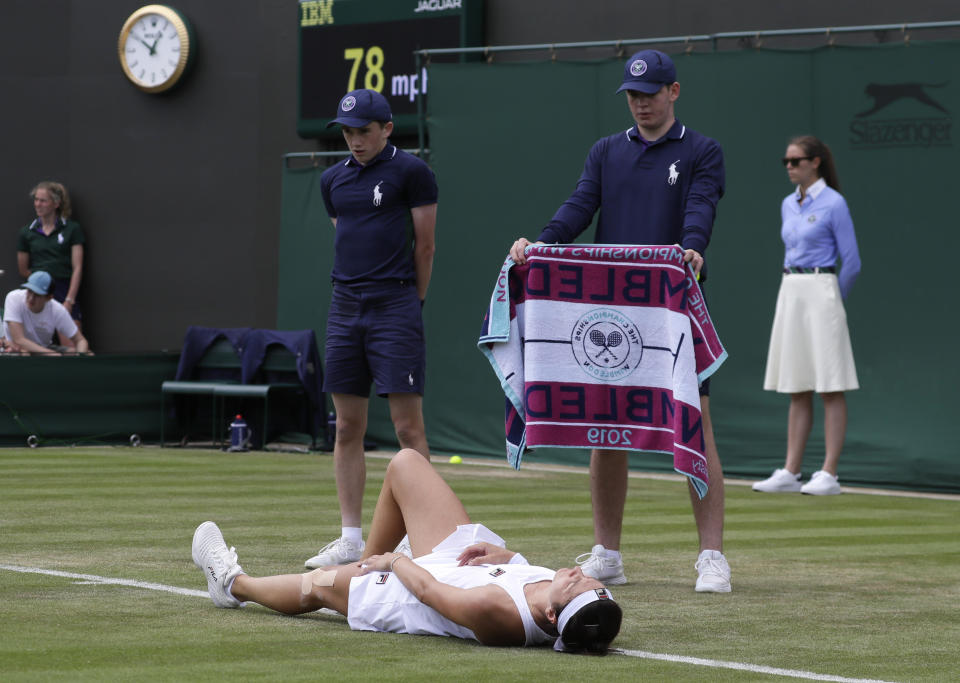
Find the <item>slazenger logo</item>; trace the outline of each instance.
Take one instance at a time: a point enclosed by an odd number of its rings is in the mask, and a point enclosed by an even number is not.
[[[642,340],[636,327],[630,319],[613,309],[595,309],[581,317],[574,325],[571,335],[571,346],[575,360],[586,373],[595,379],[603,381],[616,381],[631,374],[639,364],[643,350]]]
[[[913,99],[946,113],[950,112],[937,102],[925,92],[923,88],[943,88],[947,83],[932,85],[913,83],[887,85],[872,83],[866,86],[865,93],[874,99],[873,108],[855,115],[859,117],[869,116],[895,102],[901,99]]]
[[[850,124],[850,143],[856,149],[895,147],[909,147],[952,146],[952,118],[949,111],[929,93],[927,89],[944,88],[949,84],[945,82],[937,84],[909,83],[888,84],[868,83],[863,92],[871,101],[869,107],[856,114]],[[893,104],[899,104],[894,110],[901,111],[908,106],[918,111],[917,116],[885,119],[869,118],[880,112],[886,112]],[[935,110],[941,114],[933,117],[931,110]]]

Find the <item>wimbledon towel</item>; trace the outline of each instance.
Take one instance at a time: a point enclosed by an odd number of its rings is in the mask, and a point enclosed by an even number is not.
[[[706,494],[708,483],[698,385],[716,371],[727,355],[713,326],[699,286],[679,246],[539,245],[527,249],[528,263],[518,267],[508,256],[499,273],[477,346],[488,357],[506,395],[507,461],[519,470],[525,449],[550,446],[645,451],[673,454],[674,468],[689,477],[701,498]]]

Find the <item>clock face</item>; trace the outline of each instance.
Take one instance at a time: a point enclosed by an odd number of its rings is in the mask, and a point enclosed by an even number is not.
[[[184,73],[190,57],[191,45],[189,32],[184,21],[176,11],[164,6],[152,5],[141,8],[129,17],[121,31],[118,48],[121,64],[127,78],[142,90],[153,93],[165,91],[177,83]]]

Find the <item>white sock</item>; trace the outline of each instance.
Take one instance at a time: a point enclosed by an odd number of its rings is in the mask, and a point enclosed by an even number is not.
[[[619,560],[621,559],[621,555],[620,551],[611,549],[604,548],[604,556],[611,559]]]
[[[342,529],[342,538],[343,538],[358,546],[363,542],[362,535],[362,527],[348,527],[344,526]]]
[[[232,592],[232,587],[236,579],[239,574],[236,576],[234,576],[224,588],[226,594],[230,597],[236,599]]]

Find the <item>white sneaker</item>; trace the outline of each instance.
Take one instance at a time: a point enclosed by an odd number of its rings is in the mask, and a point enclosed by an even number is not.
[[[329,543],[320,550],[318,554],[305,561],[305,567],[311,569],[348,564],[359,561],[365,546],[363,540],[357,545],[348,539],[341,537]]]
[[[583,574],[596,579],[607,585],[621,585],[628,582],[624,574],[622,559],[619,555],[609,556],[608,551],[602,544],[596,544],[590,552],[579,555],[576,559],[577,564],[581,567]]]
[[[784,468],[780,468],[775,470],[771,476],[764,480],[756,482],[751,486],[754,491],[771,493],[780,492],[797,492],[801,491],[800,474],[794,474]]]
[[[716,550],[704,550],[700,554],[694,568],[698,571],[698,577],[695,588],[696,592],[707,592],[724,593],[731,592],[731,572],[728,562],[722,553]]]
[[[413,558],[411,545],[410,544],[408,535],[405,535],[398,545],[396,547],[393,552],[398,554],[402,554],[412,559]]]
[[[800,490],[802,494],[819,495],[837,495],[842,493],[838,478],[825,471],[821,470],[814,473],[809,482],[803,485]]]
[[[242,603],[232,596],[227,590],[237,576],[243,573],[241,566],[237,562],[238,557],[234,547],[228,549],[220,530],[215,523],[208,521],[198,526],[193,537],[192,548],[192,557],[194,562],[204,573],[207,580],[209,594],[216,606],[223,608],[234,608],[241,607]]]

